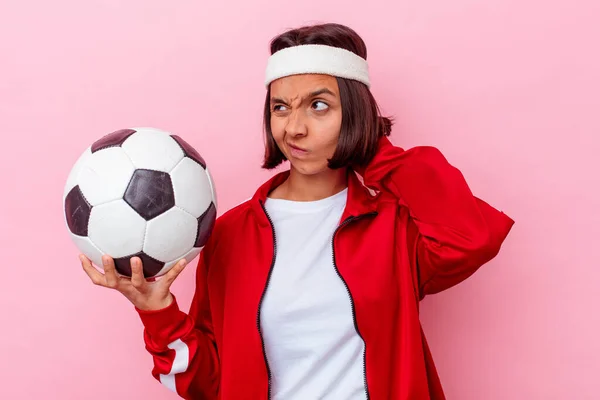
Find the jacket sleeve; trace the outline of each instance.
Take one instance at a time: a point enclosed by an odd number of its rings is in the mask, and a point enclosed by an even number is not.
[[[416,147],[406,151],[394,145],[384,136],[380,141],[377,154],[362,173],[365,185],[374,189],[391,193],[409,210],[410,222],[416,226],[413,237],[408,238],[409,243],[413,243],[411,261],[417,272],[420,299],[429,294],[440,292],[461,282],[470,276],[479,268],[497,255],[514,222],[511,218],[473,195],[461,172],[450,164],[438,149],[426,146]]]
[[[200,254],[196,275],[196,288],[189,314],[180,311],[176,300],[169,306],[161,310],[151,311],[144,311],[136,308],[144,326],[144,339],[147,351],[152,355],[154,363],[152,374],[161,383],[184,399],[217,399],[219,384],[219,363],[210,314],[207,285],[207,265],[206,246]]]

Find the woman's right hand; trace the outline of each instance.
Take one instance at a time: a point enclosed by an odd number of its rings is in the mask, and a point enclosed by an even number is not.
[[[85,255],[81,254],[80,260],[84,270],[95,285],[104,287],[114,289],[121,293],[136,307],[141,310],[159,310],[169,306],[173,301],[173,297],[170,291],[170,287],[174,280],[181,272],[185,268],[186,260],[182,259],[163,276],[158,279],[150,281],[143,276],[142,260],[138,257],[132,257],[130,261],[131,265],[132,274],[131,278],[119,275],[116,270],[113,259],[107,255],[103,256],[103,264],[104,274],[100,272],[93,266],[91,262]]]

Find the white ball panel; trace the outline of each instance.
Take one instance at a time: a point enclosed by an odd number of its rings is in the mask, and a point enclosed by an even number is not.
[[[80,156],[73,165],[71,170],[67,178],[63,194],[63,203],[66,196],[73,188],[79,184],[79,175],[83,167],[85,166],[92,155],[91,151],[91,147],[88,147]]]
[[[165,172],[169,172],[181,161],[184,156],[183,150],[179,146],[177,142],[166,132],[155,129],[142,128],[126,139],[122,147],[129,156],[137,169],[147,169]]]
[[[170,173],[171,179],[173,186],[176,205],[198,218],[206,211],[212,200],[212,193],[210,183],[204,168],[190,158],[185,157]]]
[[[177,262],[184,258],[185,258],[188,264],[192,262],[198,255],[202,249],[203,248],[192,248],[188,253],[181,257],[179,257],[173,260],[166,263],[165,264],[165,265],[157,275],[158,276],[166,274]]]
[[[116,201],[104,204],[92,208],[88,228],[88,236],[97,247],[107,254],[114,258],[129,256],[142,251],[146,226],[146,221],[133,210],[127,203],[122,200]]]
[[[94,206],[122,198],[134,171],[134,167],[126,153],[119,147],[112,147],[97,151],[91,155],[79,175],[78,183],[84,196],[92,206]]]
[[[160,261],[165,261],[172,260],[185,254],[193,247],[196,239],[197,231],[197,219],[185,211],[177,207],[174,207],[148,222],[143,251],[148,255]]]
[[[207,166],[207,168],[205,171],[208,177],[209,182],[212,194],[213,199],[213,203],[218,210],[218,206],[216,189],[213,178],[210,172],[210,168],[209,170]]]
[[[103,253],[94,244],[88,237],[84,237],[73,234],[69,232],[71,238],[78,249],[82,253],[88,257],[96,266],[103,269],[102,258]]]

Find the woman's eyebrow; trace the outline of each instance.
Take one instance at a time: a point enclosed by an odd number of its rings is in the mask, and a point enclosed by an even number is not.
[[[324,94],[328,94],[335,97],[335,93],[333,93],[330,89],[326,88],[321,88],[310,93],[302,98],[302,102],[306,101],[306,99],[315,97]],[[273,103],[278,103],[288,105],[288,102],[281,98],[275,97],[271,97],[270,102]]]
[[[318,96],[322,94],[328,94],[335,97],[335,95],[332,91],[327,88],[322,88],[312,92],[307,96],[304,99]]]
[[[288,105],[288,104],[284,99],[276,97],[271,97],[270,102],[271,104],[275,104],[275,103]]]

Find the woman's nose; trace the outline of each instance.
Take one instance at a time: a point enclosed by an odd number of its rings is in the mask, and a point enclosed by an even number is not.
[[[286,134],[294,136],[302,136],[307,134],[307,127],[303,117],[300,111],[295,111],[290,114],[286,127]]]

